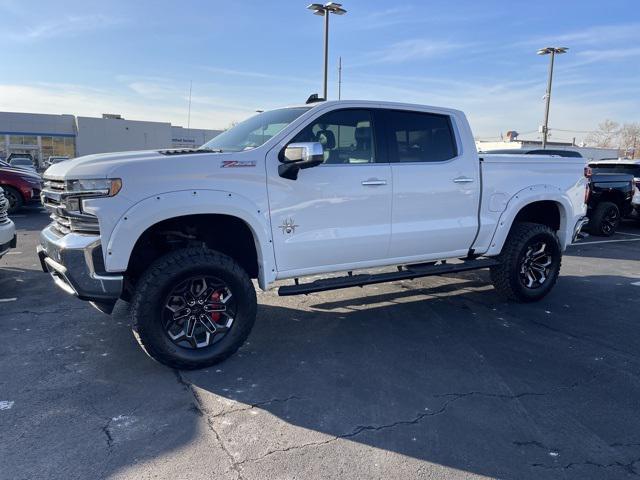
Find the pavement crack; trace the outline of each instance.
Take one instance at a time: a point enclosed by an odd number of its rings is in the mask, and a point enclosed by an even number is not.
[[[640,442],[636,442],[626,443],[617,442],[615,443],[610,444],[610,447],[633,447],[640,446]]]
[[[438,410],[421,413],[409,420],[402,420],[387,424],[377,425],[361,425],[356,427],[350,432],[335,436],[323,441],[311,442],[299,445],[295,445],[283,448],[270,450],[258,457],[245,459],[237,464],[241,465],[248,462],[256,462],[277,453],[280,453],[312,447],[320,446],[328,444],[340,439],[348,439],[359,435],[365,432],[374,431],[379,431],[405,425],[417,424],[425,418],[439,415],[445,413],[450,404],[454,403],[459,398],[454,398],[444,403]]]
[[[222,449],[229,459],[231,464],[231,468],[235,471],[237,475],[239,480],[243,480],[243,478],[240,465],[245,462],[237,462],[235,458],[231,452],[227,448],[220,435],[215,428],[213,424],[213,419],[209,418],[208,417],[207,421],[209,429],[214,435],[217,441]]]
[[[515,446],[520,447],[535,447],[544,450],[551,456],[556,457],[559,455],[560,449],[552,447],[546,445],[541,442],[534,440],[529,441],[514,441],[512,442]]]
[[[623,468],[629,475],[640,476],[640,474],[634,465],[640,462],[640,458],[638,458],[626,463],[619,461],[604,464],[604,463],[595,462],[590,460],[586,460],[582,462],[572,462],[562,465],[548,465],[539,463],[529,464],[533,467],[542,468],[551,470],[556,469],[568,470],[578,466],[591,466],[599,468]]]
[[[236,472],[238,480],[244,480],[238,463],[232,454],[227,448],[218,432],[214,427],[212,418],[206,413],[199,395],[193,387],[193,385],[184,378],[179,370],[174,370],[177,382],[187,391],[191,393],[193,408],[196,412],[199,415],[206,418],[208,428],[213,434],[217,442],[227,457],[229,458],[232,470]]]
[[[103,432],[106,437],[107,448],[108,448],[109,453],[110,455],[113,447],[113,438],[109,428],[112,421],[112,419],[109,419],[104,426],[101,427],[101,431]]]
[[[434,395],[435,398],[446,397],[465,398],[463,397],[475,396],[504,399],[510,400],[519,399],[530,396],[535,397],[551,395],[562,391],[575,389],[576,388],[590,383],[601,375],[596,373],[584,380],[575,381],[569,385],[557,387],[556,389],[544,392],[528,391],[517,393],[508,394],[506,393],[495,393],[476,391],[447,393]]]
[[[417,415],[412,419],[408,420],[402,420],[387,424],[358,426],[350,433],[341,435],[337,438],[350,438],[359,435],[364,432],[371,431],[377,431],[394,428],[398,426],[410,425],[417,424],[425,418],[442,414],[446,412],[447,408],[461,397],[457,397],[445,402],[439,409],[432,411],[424,412]]]
[[[210,415],[210,418],[215,418],[225,416],[233,413],[247,411],[256,408],[258,408],[276,403],[284,403],[288,402],[292,400],[306,400],[305,398],[294,395],[284,398],[275,398],[267,400],[246,405],[242,407],[218,413],[219,414]]]
[[[315,442],[311,442],[299,445],[293,445],[288,447],[277,449],[270,450],[263,454],[258,457],[248,458],[237,463],[239,466],[246,463],[251,462],[257,462],[262,460],[267,457],[277,453],[281,453],[296,450],[328,444],[337,440],[344,437],[341,435],[339,436],[334,436],[329,439],[322,441]]]

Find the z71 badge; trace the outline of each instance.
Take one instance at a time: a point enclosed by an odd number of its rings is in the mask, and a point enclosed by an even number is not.
[[[256,161],[254,160],[240,161],[229,160],[227,161],[222,161],[221,166],[221,168],[232,168],[251,167],[255,167],[256,165]]]

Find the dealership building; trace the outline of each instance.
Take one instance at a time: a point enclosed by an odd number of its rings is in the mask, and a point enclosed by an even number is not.
[[[123,119],[120,115],[105,114],[100,118],[64,115],[0,112],[0,159],[5,159],[12,153],[28,153],[41,167],[49,156],[65,156],[74,157],[97,153],[133,150],[198,147],[219,134],[221,130],[211,130],[188,128],[172,125],[168,122],[155,122]]]

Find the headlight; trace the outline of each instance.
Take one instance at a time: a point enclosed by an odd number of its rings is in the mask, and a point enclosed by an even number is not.
[[[81,180],[71,180],[66,183],[66,191],[70,193],[77,193],[83,196],[106,196],[111,197],[116,195],[122,189],[122,183],[121,179],[85,179]]]

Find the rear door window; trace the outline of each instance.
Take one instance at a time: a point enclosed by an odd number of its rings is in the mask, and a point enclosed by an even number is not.
[[[449,116],[429,113],[402,111],[387,111],[386,116],[387,140],[392,161],[401,163],[432,162],[440,162],[452,159],[457,156],[457,146]]]

